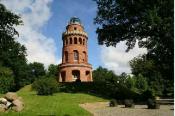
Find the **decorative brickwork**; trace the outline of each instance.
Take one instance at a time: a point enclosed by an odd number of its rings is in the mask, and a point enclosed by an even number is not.
[[[60,71],[58,79],[59,79],[59,82],[69,82],[78,81],[87,82],[92,81],[92,67],[88,62],[88,52],[87,45],[88,37],[86,32],[84,32],[84,27],[83,27],[79,18],[74,17],[72,18],[71,18],[68,25],[67,24],[66,30],[62,35],[63,44],[62,55],[62,63],[59,65]]]

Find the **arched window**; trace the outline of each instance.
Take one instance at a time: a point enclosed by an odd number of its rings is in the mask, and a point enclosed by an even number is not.
[[[79,38],[79,43],[82,44],[82,38]]]
[[[70,44],[72,44],[72,38],[70,38]]]
[[[65,62],[68,62],[68,53],[69,52],[65,51]]]
[[[87,52],[83,51],[83,61],[86,62],[86,53]]]
[[[83,39],[83,45],[85,45],[85,39]]]
[[[77,50],[74,50],[74,61],[78,61],[79,59],[79,55]]]
[[[68,39],[66,37],[66,41],[65,39],[66,42],[66,45],[68,45]]]
[[[74,40],[74,44],[77,44],[77,38],[75,36]]]

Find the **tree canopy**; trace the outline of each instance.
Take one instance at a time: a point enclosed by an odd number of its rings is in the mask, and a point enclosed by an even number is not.
[[[6,7],[2,4],[0,4],[0,60],[0,65],[2,65],[4,67],[8,67],[13,71],[14,77],[15,87],[13,88],[18,88],[24,85],[25,85],[25,83],[24,81],[27,77],[27,68],[26,49],[25,47],[16,41],[16,39],[19,35],[15,28],[15,26],[20,25],[22,25],[22,21],[20,17],[17,15],[6,9]]]
[[[138,45],[143,48],[147,48],[148,52],[146,55],[147,59],[150,59],[154,61],[156,65],[159,69],[163,76],[171,80],[173,79],[174,61],[174,29],[173,25],[174,17],[173,18],[174,11],[173,0],[95,0],[97,4],[97,15],[95,19],[94,18],[94,23],[98,25],[97,31],[99,44],[104,44],[107,46],[116,46],[116,44],[122,41],[126,41],[126,44],[128,47],[126,51],[128,51],[133,48],[138,40]]]
[[[53,76],[54,77],[58,76],[58,72],[59,68],[58,70],[58,65],[50,64],[48,68],[47,76],[48,75],[49,76]]]

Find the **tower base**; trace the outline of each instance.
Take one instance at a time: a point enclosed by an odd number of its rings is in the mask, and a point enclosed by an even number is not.
[[[77,81],[86,82],[91,82],[92,80],[92,66],[89,64],[69,64],[65,63],[67,64],[61,64],[59,65],[60,71],[59,76],[58,78],[59,82],[73,82]]]

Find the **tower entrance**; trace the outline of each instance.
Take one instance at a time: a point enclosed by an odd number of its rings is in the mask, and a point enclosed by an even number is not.
[[[78,70],[73,70],[72,72],[72,76],[74,81],[80,80],[80,71]]]
[[[61,75],[62,82],[65,82],[66,74],[66,73],[67,72],[63,71],[62,70]]]

